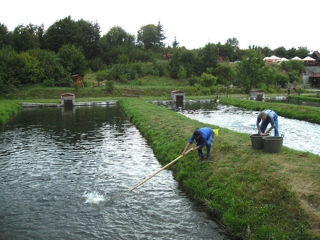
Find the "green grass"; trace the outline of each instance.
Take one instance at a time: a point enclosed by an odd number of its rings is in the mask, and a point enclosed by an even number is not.
[[[214,216],[235,236],[247,239],[320,239],[319,230],[320,220],[311,213],[320,210],[311,206],[320,206],[320,184],[309,184],[320,182],[320,157],[312,154],[291,150],[284,147],[280,154],[266,154],[260,151],[252,149],[249,135],[235,132],[226,129],[220,128],[219,135],[214,142],[211,157],[215,160],[210,162],[202,162],[198,161],[197,153],[193,152],[184,157],[171,167],[180,185],[187,193],[191,197],[205,206],[208,212]],[[166,164],[180,155],[190,135],[195,129],[205,125],[197,121],[189,119],[182,115],[163,107],[150,104],[138,99],[122,99],[119,103],[130,119],[139,129],[153,149],[156,156],[162,164]],[[208,125],[214,128],[218,126]]]
[[[299,105],[280,103],[262,102],[258,101],[241,99],[237,98],[229,97],[223,97],[220,99],[222,104],[231,105],[248,109],[260,111],[266,109],[270,109],[274,110],[278,114],[285,117],[307,121],[320,124],[320,107],[315,107]]]
[[[21,106],[15,101],[6,100],[2,99],[0,99],[0,125],[4,125],[7,122],[21,110]]]
[[[311,95],[297,96],[291,95],[290,97],[289,95],[289,100],[294,100],[307,101],[316,102],[320,102],[320,97],[319,97],[315,95]]]

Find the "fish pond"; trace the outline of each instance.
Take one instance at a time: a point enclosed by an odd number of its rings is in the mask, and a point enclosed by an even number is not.
[[[165,170],[133,192],[128,190],[161,167],[147,143],[135,126],[131,124],[116,104],[111,106],[89,107],[75,107],[71,110],[60,108],[35,108],[25,109],[0,132],[0,239],[198,239],[228,239],[221,228],[202,211],[201,207],[190,201],[178,187],[178,183],[174,180],[171,171]]]
[[[239,132],[251,134],[257,133],[256,123],[256,119],[259,112],[257,111],[248,110],[237,107],[218,104],[214,101],[206,100],[191,101],[185,101],[183,105],[177,106],[173,101],[153,101],[154,104],[164,105],[192,119],[194,119],[204,123],[211,124],[230,129]],[[278,117],[280,135],[284,135],[283,145],[293,149],[312,153],[320,155],[320,125],[304,121],[286,118],[281,116]],[[275,133],[272,130],[272,135]]]

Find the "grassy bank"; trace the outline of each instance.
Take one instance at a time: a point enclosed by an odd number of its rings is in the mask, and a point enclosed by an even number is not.
[[[280,115],[285,117],[307,121],[320,124],[320,108],[316,107],[300,105],[288,104],[282,103],[264,102],[235,98],[229,97],[231,98],[223,97],[220,99],[222,104],[231,105],[248,109],[260,111],[266,109],[271,109],[275,111]]]
[[[295,151],[284,147],[280,154],[266,154],[260,151],[252,149],[248,134],[243,134],[220,128],[219,135],[214,142],[211,157],[215,160],[208,162],[198,162],[197,153],[193,152],[183,158],[171,167],[181,187],[192,197],[204,205],[208,212],[215,216],[233,235],[246,239],[319,239],[320,219],[320,212],[319,208],[320,200],[320,188],[319,184],[320,176],[320,157],[312,154]],[[147,139],[157,157],[163,165],[180,155],[190,135],[195,129],[204,125],[197,121],[188,119],[182,115],[169,110],[164,107],[156,106],[137,99],[123,100],[119,102],[130,119]]]
[[[0,100],[0,125],[3,125],[10,120],[10,118],[17,114],[21,109],[21,107],[16,101],[12,101],[1,99]]]
[[[316,102],[320,102],[320,97],[318,97],[314,95],[299,96],[295,96],[291,95],[290,97],[289,95],[289,100],[294,100],[305,101]]]

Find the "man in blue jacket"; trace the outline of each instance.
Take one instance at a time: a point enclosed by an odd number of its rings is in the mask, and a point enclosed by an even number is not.
[[[264,136],[269,135],[269,134],[273,128],[274,130],[274,136],[279,136],[279,130],[278,115],[274,111],[267,109],[269,110],[265,110],[259,113],[256,124],[260,135]],[[266,129],[269,123],[271,124],[271,127],[265,132]],[[261,122],[262,119],[262,122],[260,126],[259,123]]]
[[[197,129],[196,129],[192,135],[189,139],[188,142],[185,147],[183,153],[182,151],[182,155],[185,155],[189,147],[193,142],[195,139],[197,147],[196,147],[191,150],[198,150],[198,154],[201,160],[204,160],[204,156],[202,150],[203,147],[206,146],[206,159],[210,160],[210,154],[211,146],[214,140],[214,132],[211,128],[205,127]]]

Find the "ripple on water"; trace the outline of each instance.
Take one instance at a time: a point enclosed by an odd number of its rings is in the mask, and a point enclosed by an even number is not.
[[[5,239],[200,239],[215,239],[220,240],[225,238],[216,224],[199,211],[178,188],[178,184],[174,181],[171,171],[164,170],[134,192],[128,190],[161,167],[152,150],[136,128],[128,121],[121,117],[121,112],[114,108],[106,107],[104,108],[78,108],[70,115],[66,115],[59,109],[23,111],[11,125],[9,130],[0,133],[0,149],[6,149],[0,151],[0,178],[5,181],[0,181],[0,212],[2,217],[0,227],[1,236]],[[34,128],[27,125],[26,120],[33,122]]]

